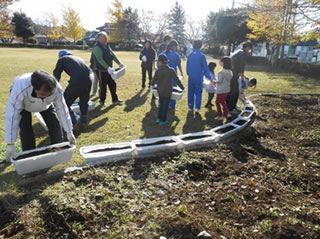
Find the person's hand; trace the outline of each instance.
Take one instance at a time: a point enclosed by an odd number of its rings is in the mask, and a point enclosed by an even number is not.
[[[16,149],[14,145],[7,145],[6,155],[5,157],[7,162],[11,162],[10,161],[11,158],[15,158],[16,156]]]
[[[115,70],[111,67],[107,67],[109,68],[107,70],[110,75],[114,73]]]
[[[76,143],[76,139],[72,131],[68,132],[67,131],[67,136],[68,140],[71,145],[75,145]]]
[[[121,68],[125,67],[125,65],[121,63],[119,65],[120,69]]]

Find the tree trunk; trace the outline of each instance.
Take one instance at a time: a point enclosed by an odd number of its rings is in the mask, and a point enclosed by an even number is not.
[[[231,53],[231,43],[228,43],[227,54],[228,57]]]

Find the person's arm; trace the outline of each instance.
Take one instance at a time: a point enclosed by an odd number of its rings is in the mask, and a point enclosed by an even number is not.
[[[190,60],[189,59],[189,55],[187,58],[186,71],[188,76],[189,75],[189,71],[190,67],[189,64]]]
[[[203,53],[201,59],[200,65],[201,63],[202,68],[207,79],[208,79],[212,78],[210,77],[210,73],[206,59],[205,55]]]
[[[152,77],[151,85],[154,87],[154,84],[155,86],[158,82],[159,75],[158,70],[155,72],[153,79]]]
[[[120,60],[118,58],[115,53],[114,53],[110,47],[111,46],[107,46],[109,49],[114,61],[119,65],[121,64]]]
[[[13,84],[8,100],[5,111],[5,140],[8,145],[12,145],[16,142],[18,129],[20,120],[21,118],[21,114],[20,114],[23,109],[24,92],[19,89],[17,85]]]
[[[65,101],[63,94],[63,91],[59,83],[57,83],[56,90],[55,95],[56,93],[56,96],[54,102],[53,102],[56,108],[57,114],[61,124],[66,133],[71,133],[73,128],[71,119],[68,108]]]
[[[184,76],[181,65],[181,59],[179,55],[178,56],[178,65],[177,63],[181,76]]]
[[[105,62],[103,58],[103,54],[100,48],[101,47],[96,46],[95,48],[94,46],[93,53],[96,59],[99,63],[102,66],[106,69],[108,69],[110,66]]]
[[[179,78],[173,69],[171,73],[173,78],[176,82],[179,87],[183,90],[184,90],[184,87]]]
[[[218,77],[215,82],[219,84],[223,82],[224,76],[223,72],[221,71],[219,71],[218,76]]]
[[[245,53],[241,55],[239,61],[239,72],[241,79],[244,79],[245,77],[244,73],[245,71],[246,59],[246,55]]]
[[[60,80],[62,72],[63,72],[63,59],[59,59],[57,62],[55,69],[54,68],[53,74],[57,80],[58,81]]]

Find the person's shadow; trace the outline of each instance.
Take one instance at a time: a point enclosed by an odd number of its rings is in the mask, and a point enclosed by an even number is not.
[[[186,118],[185,124],[183,126],[183,132],[184,134],[197,132],[204,131],[205,127],[205,123],[203,119],[202,121],[202,116],[199,114],[192,111],[188,111]]]
[[[125,105],[126,105],[124,109],[125,112],[130,112],[137,107],[142,105],[145,104],[145,103],[150,92],[149,90],[148,90],[143,93],[144,92],[140,90],[138,93],[131,98],[126,101],[125,100]]]
[[[156,105],[156,99],[151,99],[151,104],[150,111],[146,113],[145,117],[142,121],[142,129],[144,133],[145,134],[141,137],[144,138],[151,138],[155,137],[168,136],[176,134],[174,131],[179,122],[179,119],[175,115],[175,111],[174,109],[170,109],[168,110],[167,119],[169,123],[165,125],[161,126],[156,122],[157,117],[158,113],[158,108]]]

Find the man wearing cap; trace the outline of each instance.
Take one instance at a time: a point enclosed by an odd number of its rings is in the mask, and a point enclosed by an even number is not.
[[[75,124],[76,120],[74,115],[70,107],[78,97],[80,101],[79,105],[81,114],[80,119],[80,123],[87,123],[88,102],[89,100],[91,87],[92,83],[93,73],[88,65],[80,57],[74,56],[67,50],[62,50],[58,52],[59,58],[53,73],[56,79],[59,81],[61,77],[62,72],[65,71],[70,77],[69,84],[65,90],[64,95],[65,100],[68,107],[73,124]]]
[[[62,142],[62,134],[59,122],[61,123],[69,141],[71,144],[75,144],[76,140],[72,131],[72,123],[69,114],[68,109],[63,96],[63,91],[61,87],[54,77],[47,72],[42,70],[31,73],[26,73],[19,76],[15,79],[12,85],[5,112],[5,140],[7,144],[6,159],[9,162],[12,157],[15,157],[16,151],[15,144],[19,129],[22,149],[23,151],[33,149],[35,148],[35,139],[32,127],[32,121],[31,112],[40,112],[48,128],[51,144],[54,144]]]
[[[123,103],[118,98],[116,91],[117,88],[116,83],[112,78],[111,75],[115,70],[112,68],[114,60],[118,64],[120,68],[124,66],[113,52],[108,44],[106,32],[100,32],[97,37],[97,41],[93,48],[90,61],[94,69],[96,69],[96,73],[98,77],[100,86],[99,94],[100,100],[100,105],[105,106],[106,95],[107,91],[107,84],[111,94],[113,105],[120,105]]]

